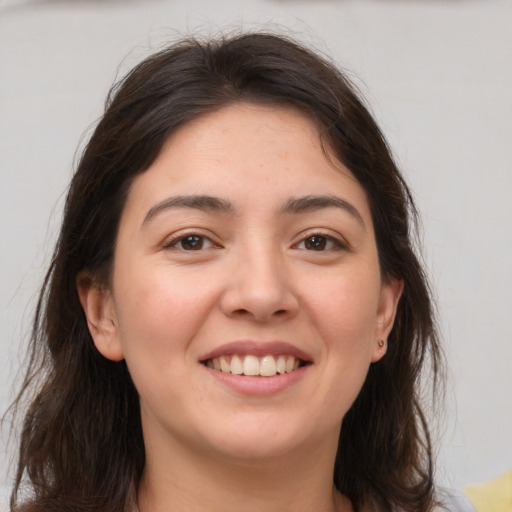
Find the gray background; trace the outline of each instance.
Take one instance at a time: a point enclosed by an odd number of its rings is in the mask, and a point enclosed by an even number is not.
[[[423,214],[425,257],[438,298],[442,329],[450,368],[447,410],[439,446],[438,477],[443,484],[455,488],[497,476],[512,466],[512,349],[510,321],[512,314],[512,172],[512,2],[503,0],[460,1],[378,1],[176,0],[33,2],[0,1],[0,411],[4,412],[12,396],[12,391],[37,292],[59,225],[63,194],[71,174],[75,150],[86,128],[98,120],[108,88],[116,76],[165,42],[182,34],[270,27],[290,34],[327,53],[355,76],[391,144]],[[14,443],[7,438],[8,425],[4,425],[0,442],[0,486],[8,487],[7,462]]]

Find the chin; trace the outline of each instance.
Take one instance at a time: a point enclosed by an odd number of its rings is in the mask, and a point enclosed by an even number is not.
[[[217,454],[221,456],[223,455],[231,459],[237,459],[243,462],[254,462],[277,458],[281,458],[292,453],[300,448],[298,444],[290,441],[289,439],[285,440],[269,439],[239,439],[235,442],[231,441],[225,444],[219,449],[217,449]]]
[[[281,457],[295,452],[300,453],[311,440],[304,429],[299,426],[289,425],[288,426],[281,416],[273,421],[269,419],[257,421],[255,420],[250,423],[244,422],[238,422],[230,430],[219,432],[215,439],[209,438],[213,449],[231,458],[236,458],[249,461],[254,460]]]

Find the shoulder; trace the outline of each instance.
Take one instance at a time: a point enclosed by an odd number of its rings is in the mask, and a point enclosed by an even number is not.
[[[432,512],[476,512],[475,509],[466,497],[461,492],[447,489],[441,489],[437,494],[436,498],[439,504],[434,508]]]

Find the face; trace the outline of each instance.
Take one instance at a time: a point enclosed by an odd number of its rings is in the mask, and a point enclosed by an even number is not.
[[[324,156],[316,126],[296,109],[238,104],[189,122],[172,135],[151,167],[133,181],[120,222],[111,290],[80,289],[80,295],[97,348],[113,361],[125,358],[139,395],[145,440],[169,441],[208,453],[242,457],[276,456],[326,441],[336,444],[342,418],[357,396],[370,365],[386,353],[377,341],[385,340],[391,328],[401,287],[399,282],[382,279],[366,192],[347,169]]]

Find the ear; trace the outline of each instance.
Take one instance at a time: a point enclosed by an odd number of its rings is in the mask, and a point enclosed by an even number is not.
[[[115,361],[119,361],[123,359],[124,355],[121,344],[119,340],[118,330],[113,297],[110,290],[101,286],[93,279],[89,275],[82,274],[77,277],[77,288],[80,301],[85,314],[89,331],[96,347],[101,354],[108,359]]]
[[[387,348],[387,339],[394,323],[398,305],[403,289],[403,280],[389,277],[382,282],[380,294],[375,327],[375,336],[374,345],[372,351],[372,362],[378,361],[385,355]]]

